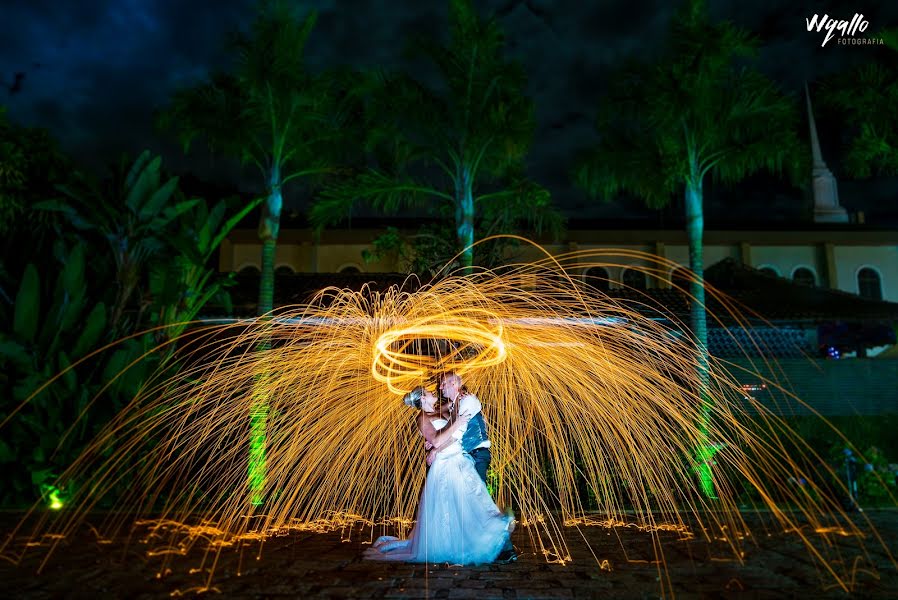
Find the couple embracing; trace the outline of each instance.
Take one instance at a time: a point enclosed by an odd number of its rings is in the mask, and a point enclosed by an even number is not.
[[[416,422],[425,441],[429,468],[419,504],[416,523],[408,539],[403,540],[390,536],[382,536],[363,554],[366,559],[411,562],[448,562],[456,564],[508,563],[517,558],[509,538],[515,523],[513,516],[500,511],[490,496],[485,482],[491,458],[490,444],[479,400],[465,388],[458,374],[450,372],[439,376],[438,389],[449,402],[447,414],[440,411],[437,396],[427,388],[418,387],[403,398],[406,404],[421,411]]]

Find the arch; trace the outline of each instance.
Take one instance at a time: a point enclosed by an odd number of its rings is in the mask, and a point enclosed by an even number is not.
[[[797,284],[813,287],[817,285],[817,279],[816,274],[813,269],[807,266],[801,265],[794,268],[792,272],[792,280]]]
[[[354,263],[346,263],[338,268],[337,272],[343,274],[355,274],[363,272],[359,265]]]
[[[881,272],[877,268],[870,265],[864,265],[857,270],[855,279],[856,279],[858,290],[858,294],[862,297],[875,300],[882,300],[882,279]]]
[[[585,283],[598,290],[606,292],[610,290],[610,286],[611,280],[609,271],[603,267],[597,266],[588,268],[583,274],[583,279]]]
[[[643,271],[633,268],[626,268],[622,273],[621,280],[624,287],[625,288],[640,290],[645,290],[647,287],[647,282],[646,275]]]
[[[275,269],[275,275],[294,275],[295,272],[291,265],[287,264],[280,264]]]
[[[239,270],[237,271],[238,275],[247,276],[260,276],[261,272],[258,266],[252,263],[248,263],[241,266]]]
[[[756,267],[755,268],[759,271],[768,275],[779,277],[781,272],[775,266],[767,264],[763,264]]]

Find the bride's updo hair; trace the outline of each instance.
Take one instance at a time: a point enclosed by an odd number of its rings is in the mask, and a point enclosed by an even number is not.
[[[421,409],[421,400],[426,390],[422,385],[405,394],[402,401],[408,406],[417,409]]]

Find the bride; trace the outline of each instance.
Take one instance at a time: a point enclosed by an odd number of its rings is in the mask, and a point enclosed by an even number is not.
[[[438,452],[429,469],[419,503],[416,522],[407,541],[391,536],[381,536],[364,553],[364,558],[372,560],[464,564],[476,564],[493,562],[503,548],[516,522],[511,514],[503,514],[494,503],[470,456],[463,452],[460,442],[452,435],[460,424],[470,419],[471,415],[460,415],[452,426],[436,412],[436,397],[428,390],[420,386],[405,396],[405,403],[422,411],[418,418],[418,425],[422,435]]]

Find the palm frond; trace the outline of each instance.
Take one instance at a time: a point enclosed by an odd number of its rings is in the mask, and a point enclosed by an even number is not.
[[[871,176],[875,173],[887,176],[898,175],[898,137],[893,130],[890,137],[889,132],[878,130],[873,124],[865,123],[861,125],[860,131],[853,140],[845,156],[846,167],[853,176],[860,178],[866,178]]]
[[[519,177],[507,182],[500,191],[481,195],[476,199],[480,213],[480,221],[489,224],[489,228],[482,232],[484,236],[499,234],[519,233],[524,229],[534,232],[538,235],[548,234],[555,240],[559,239],[564,229],[565,219],[553,204],[550,192],[542,186],[526,178]]]
[[[599,142],[583,152],[576,161],[573,175],[575,184],[592,197],[608,201],[621,193],[629,193],[643,198],[650,207],[665,206],[682,183],[685,168],[683,155],[678,153],[679,147],[666,148],[662,139],[646,128],[618,127],[602,130]]]
[[[224,74],[216,74],[208,82],[194,87],[182,89],[174,93],[168,108],[158,115],[157,122],[162,129],[172,131],[177,134],[186,152],[190,149],[192,142],[199,137],[203,137],[212,150],[232,154],[243,151],[256,125],[246,106],[248,98],[245,91],[234,77]]]
[[[523,157],[530,145],[535,127],[532,102],[526,93],[526,72],[520,64],[504,58],[504,34],[495,19],[480,17],[469,0],[455,0],[450,5],[450,29],[447,43],[425,37],[415,40],[413,47],[417,55],[425,55],[435,65],[445,91],[440,94],[441,119],[434,119],[432,110],[427,112],[428,122],[436,125],[436,133],[454,148],[461,161],[467,163],[476,155],[480,155],[481,171],[494,176]]]
[[[834,109],[843,120],[845,128],[851,135],[844,157],[844,163],[848,172],[854,177],[865,178],[877,174],[888,176],[898,174],[898,112],[894,108],[898,103],[898,68],[893,62],[868,63],[846,76],[842,74],[824,79],[821,83],[820,94],[824,105]]]
[[[777,172],[788,171],[796,182],[805,164],[797,135],[797,105],[794,99],[783,95],[771,81],[752,68],[736,67],[736,59],[752,55],[758,43],[752,36],[729,23],[711,23],[703,0],[688,3],[673,21],[666,55],[656,64],[632,64],[613,81],[596,122],[601,141],[578,161],[574,174],[575,182],[592,196],[609,197],[625,191],[641,197],[652,207],[663,206],[675,192],[687,184],[700,184],[706,173],[719,180],[733,182],[762,169]]]
[[[304,61],[305,46],[317,20],[317,13],[310,11],[303,17],[294,5],[283,0],[264,1],[247,34],[234,36],[233,44],[238,56],[237,77],[252,89],[261,89],[267,85],[277,85],[280,92],[291,89],[304,78],[306,71]]]
[[[368,170],[353,177],[341,179],[325,185],[312,207],[310,213],[310,221],[316,229],[335,224],[346,219],[357,202],[364,202],[376,210],[388,214],[394,214],[403,209],[422,206],[427,200],[436,199],[452,202],[451,196],[409,178],[397,178],[376,170]]]
[[[893,50],[898,52],[898,27],[893,27],[884,29],[879,32],[879,37],[881,37],[887,46]]]
[[[237,57],[233,73],[214,76],[203,84],[176,92],[170,107],[160,116],[160,124],[175,131],[187,150],[194,139],[203,138],[213,150],[239,157],[246,163],[253,163],[268,177],[272,168],[295,173],[319,173],[322,160],[337,158],[336,141],[348,135],[343,126],[351,119],[350,103],[344,103],[348,78],[346,74],[313,74],[304,65],[304,51],[317,17],[315,12],[300,12],[293,3],[282,0],[262,0],[258,14],[246,32],[233,35],[230,44]]]

